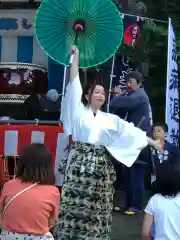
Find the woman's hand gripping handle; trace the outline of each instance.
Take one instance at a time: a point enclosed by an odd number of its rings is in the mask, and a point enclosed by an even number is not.
[[[70,80],[71,82],[75,79],[79,72],[79,51],[78,49],[74,44],[71,49],[71,53],[70,62],[71,66],[70,73]]]

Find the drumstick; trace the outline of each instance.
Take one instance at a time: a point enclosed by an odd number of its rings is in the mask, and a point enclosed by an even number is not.
[[[145,116],[143,116],[137,126],[137,128],[140,128],[143,123],[145,119]]]

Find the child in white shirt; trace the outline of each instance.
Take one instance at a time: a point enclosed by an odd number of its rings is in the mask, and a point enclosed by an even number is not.
[[[149,201],[147,206],[145,210],[145,214],[143,222],[141,237],[142,240],[152,240],[151,232],[153,223],[155,223],[155,240],[176,240],[180,239],[180,225],[179,221],[180,217],[180,159],[178,158],[170,161],[165,161],[158,165],[156,171],[156,178],[157,176],[156,182],[157,190],[158,194],[155,194]]]

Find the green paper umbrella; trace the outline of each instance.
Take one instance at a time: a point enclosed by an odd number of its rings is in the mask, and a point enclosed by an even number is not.
[[[37,11],[35,22],[35,30],[38,41],[42,48],[51,58],[64,65],[69,65],[69,55],[72,44],[77,44],[80,54],[80,68],[86,68],[98,65],[109,59],[119,48],[123,35],[123,22],[120,13],[111,0],[44,0]]]

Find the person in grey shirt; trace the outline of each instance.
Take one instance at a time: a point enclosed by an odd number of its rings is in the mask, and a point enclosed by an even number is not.
[[[118,113],[119,117],[122,117],[121,112],[124,114],[126,111],[126,120],[133,123],[144,131],[148,133],[151,128],[149,112],[149,99],[143,87],[142,88],[143,79],[142,74],[138,72],[134,71],[127,74],[127,86],[126,93],[122,90],[115,88],[116,96],[111,99],[110,105],[110,109],[112,113]],[[126,209],[125,214],[129,215],[133,215],[142,210],[143,199],[144,191],[144,176],[146,163],[150,160],[150,151],[147,146],[140,154],[136,162],[130,168],[123,166],[124,172],[125,182],[124,180],[126,198],[125,207]]]

